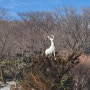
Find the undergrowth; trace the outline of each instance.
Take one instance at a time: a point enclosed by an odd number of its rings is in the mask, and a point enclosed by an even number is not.
[[[72,68],[79,63],[79,58],[80,54],[72,53],[70,54],[65,58],[61,57],[63,56],[57,55],[56,57],[57,61],[56,59],[55,61],[53,56],[49,56],[47,57],[44,55],[34,55],[28,58],[24,58],[23,60],[24,64],[23,69],[21,69],[23,76],[23,77],[20,81],[21,87],[22,85],[22,90],[32,90],[32,87],[35,90],[73,90],[73,78],[74,77],[70,76],[69,72],[71,69]],[[18,75],[19,77],[21,76],[19,75]]]

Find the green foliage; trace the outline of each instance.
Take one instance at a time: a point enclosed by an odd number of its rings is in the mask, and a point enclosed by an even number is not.
[[[72,88],[73,84],[72,76],[71,78],[70,75],[66,74],[64,75],[63,75],[62,79],[61,77],[60,83],[55,85],[53,88],[63,90],[72,90],[73,86]]]
[[[61,79],[60,84],[61,82],[61,87],[65,88],[66,87],[71,87],[71,85],[70,85],[72,82],[72,78],[68,75],[64,75]]]

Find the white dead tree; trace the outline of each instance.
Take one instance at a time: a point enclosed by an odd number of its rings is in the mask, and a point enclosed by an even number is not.
[[[50,36],[46,36],[48,37],[48,40],[49,38],[51,42],[51,46],[47,49],[45,51],[45,55],[49,55],[53,54],[54,56],[55,61],[56,60],[55,55],[55,50],[54,39],[54,35],[51,35],[51,38]]]

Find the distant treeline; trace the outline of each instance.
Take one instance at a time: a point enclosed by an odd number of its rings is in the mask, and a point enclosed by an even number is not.
[[[6,58],[4,57],[10,58],[10,56],[20,54],[27,54],[25,55],[32,54],[36,54],[43,53],[46,48],[49,47],[50,43],[48,39],[47,40],[47,35],[55,34],[55,43],[56,49],[58,52],[69,51],[84,52],[82,53],[89,54],[90,52],[90,8],[83,8],[79,11],[72,7],[61,7],[63,8],[59,8],[52,10],[54,11],[33,12],[19,13],[17,15],[22,19],[16,20],[10,20],[9,14],[8,13],[6,9],[0,8],[0,58]]]

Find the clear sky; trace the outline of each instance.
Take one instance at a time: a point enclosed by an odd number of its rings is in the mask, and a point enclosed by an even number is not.
[[[9,13],[11,13],[11,15],[15,16],[17,12],[22,12],[37,11],[41,11],[52,10],[58,7],[67,6],[72,6],[78,8],[78,9],[82,7],[90,7],[90,0],[0,0],[0,7],[1,7],[5,8],[9,10]]]

